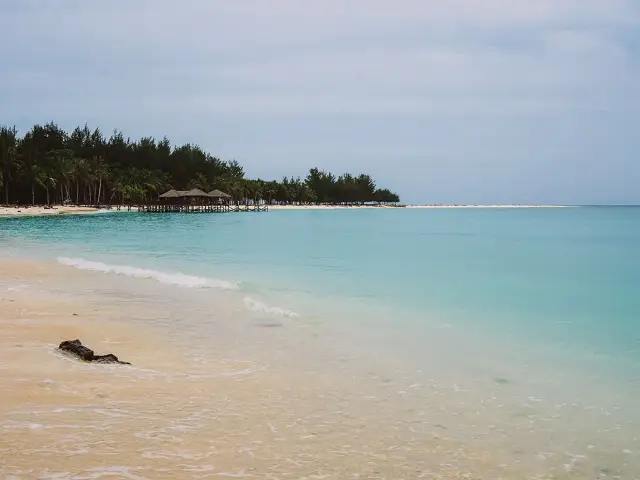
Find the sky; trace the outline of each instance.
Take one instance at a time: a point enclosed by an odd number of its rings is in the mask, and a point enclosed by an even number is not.
[[[312,165],[338,173],[370,173],[381,186],[397,191],[406,203],[487,203],[640,204],[640,0],[394,0],[152,0],[0,0],[0,124],[15,125],[23,132],[36,123],[54,121],[67,130],[86,123],[109,133],[117,128],[132,138],[168,136],[173,143],[195,143],[222,159],[237,159],[251,178],[278,179],[285,175],[304,176]]]

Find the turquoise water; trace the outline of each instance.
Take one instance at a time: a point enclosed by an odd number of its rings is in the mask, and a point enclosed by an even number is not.
[[[219,215],[111,213],[81,216],[27,217],[0,220],[0,238],[5,254],[48,259],[73,267],[105,274],[101,278],[126,280],[128,290],[157,294],[155,302],[164,302],[170,311],[180,310],[180,329],[221,343],[223,337],[209,325],[211,314],[234,328],[250,321],[293,325],[322,324],[324,336],[360,358],[383,358],[405,362],[408,371],[444,363],[451,369],[440,377],[511,376],[549,393],[551,386],[535,384],[554,370],[560,375],[555,384],[582,379],[584,384],[573,389],[587,392],[594,383],[616,381],[609,391],[629,398],[640,377],[640,208],[582,208],[558,209],[406,209],[294,210],[263,213]],[[245,331],[228,332],[225,342],[243,341]],[[332,361],[321,353],[314,365]],[[293,336],[285,350],[299,344]]]
[[[84,216],[28,217],[0,220],[1,239],[16,252],[48,258],[66,257],[200,277],[215,280],[215,286],[239,291],[285,312],[326,317],[338,315],[342,307],[370,312],[396,312],[401,320],[415,325],[436,319],[457,326],[563,345],[638,361],[640,356],[640,208],[570,208],[566,209],[398,210],[319,210],[273,211],[266,214],[228,215],[177,215],[105,214]]]

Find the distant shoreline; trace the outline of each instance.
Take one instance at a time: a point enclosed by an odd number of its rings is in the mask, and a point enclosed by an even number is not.
[[[347,205],[269,205],[269,210],[347,210],[370,209],[523,209],[546,208],[578,208],[578,206],[552,205]],[[24,206],[0,207],[0,217],[37,216],[63,215],[92,214],[112,211],[89,207],[85,207],[62,205],[54,205],[49,208],[41,206]],[[131,211],[136,212],[138,208],[132,207]]]
[[[555,205],[352,205],[348,206],[344,205],[270,205],[269,210],[308,210],[343,209],[435,209],[516,209],[539,208],[576,208],[575,206]]]

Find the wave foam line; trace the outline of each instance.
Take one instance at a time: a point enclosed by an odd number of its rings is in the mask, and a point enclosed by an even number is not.
[[[301,316],[298,313],[288,309],[280,307],[272,307],[265,304],[249,297],[244,297],[244,303],[246,308],[254,312],[264,313],[270,315],[287,317],[292,318],[296,318]]]
[[[64,265],[73,267],[79,269],[126,276],[135,278],[152,279],[164,284],[170,285],[174,285],[187,288],[217,288],[231,290],[235,290],[239,288],[238,282],[207,278],[203,277],[188,275],[181,273],[170,273],[149,269],[145,269],[131,266],[113,265],[78,258],[58,257],[58,262]]]

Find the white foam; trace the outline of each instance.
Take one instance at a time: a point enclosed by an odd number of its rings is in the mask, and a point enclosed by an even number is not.
[[[239,288],[238,282],[188,275],[179,272],[171,273],[123,265],[111,265],[100,262],[87,260],[80,258],[58,257],[58,262],[64,265],[71,266],[78,269],[145,279],[152,279],[164,284],[170,285],[174,285],[187,288],[217,288],[230,290],[234,290]]]
[[[280,307],[272,307],[265,304],[250,297],[244,297],[244,303],[247,309],[256,312],[264,313],[270,315],[287,317],[292,318],[296,318],[301,316],[297,312],[287,309]]]
[[[95,467],[88,470],[89,474],[81,478],[89,480],[98,479],[104,477],[112,477],[134,480],[149,480],[145,477],[140,476],[132,472],[139,470],[139,468],[135,468],[123,466],[112,466],[108,467]]]

